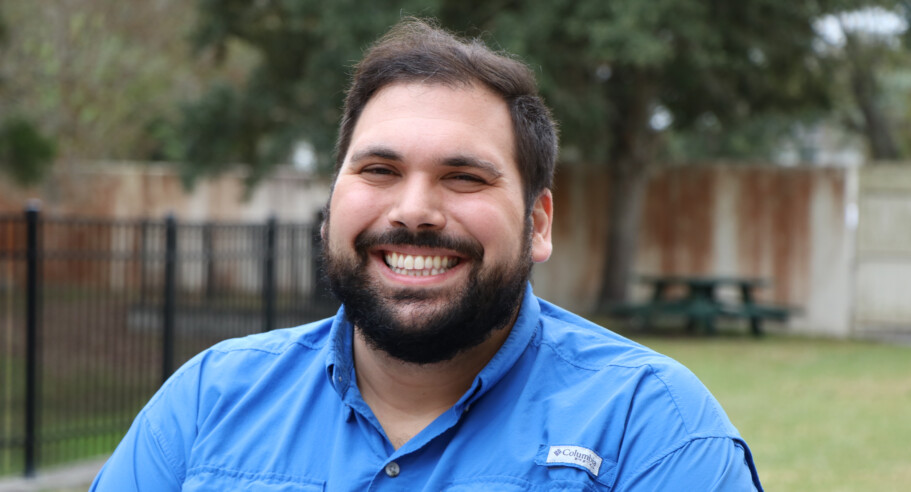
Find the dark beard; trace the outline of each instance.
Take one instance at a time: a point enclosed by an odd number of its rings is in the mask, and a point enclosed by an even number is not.
[[[323,244],[323,253],[330,289],[343,304],[347,318],[360,332],[371,347],[405,362],[427,364],[450,360],[458,354],[487,340],[494,331],[505,328],[512,320],[521,304],[532,265],[530,257],[531,225],[529,220],[526,226],[521,255],[513,261],[482,271],[483,249],[476,241],[450,238],[437,231],[422,231],[415,233],[405,229],[394,229],[381,234],[360,233],[355,240],[356,259],[346,259],[329,251],[327,237]],[[376,244],[399,245],[412,245],[453,250],[469,258],[472,262],[468,284],[457,292],[444,294],[451,298],[451,303],[401,319],[394,308],[396,304],[414,303],[434,297],[432,291],[420,288],[402,289],[387,295],[367,275],[368,249]]]

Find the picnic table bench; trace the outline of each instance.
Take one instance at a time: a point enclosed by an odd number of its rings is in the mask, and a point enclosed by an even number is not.
[[[660,316],[683,316],[686,320],[688,329],[693,330],[700,326],[711,334],[715,333],[715,320],[719,318],[736,318],[749,320],[751,331],[756,336],[762,335],[762,322],[767,319],[779,321],[787,321],[791,311],[785,307],[755,302],[754,290],[769,284],[767,280],[755,278],[728,276],[689,276],[673,275],[669,276],[649,275],[639,277],[640,281],[651,285],[652,291],[651,298],[643,302],[627,303],[614,306],[609,310],[615,315],[640,319],[646,327],[650,326],[653,318]],[[719,297],[718,292],[721,287],[735,287],[739,295],[739,302],[732,302]],[[669,291],[676,287],[683,287],[684,295],[670,298]]]

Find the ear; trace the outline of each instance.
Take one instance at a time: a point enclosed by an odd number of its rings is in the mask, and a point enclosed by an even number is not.
[[[532,235],[531,254],[533,262],[544,262],[550,257],[553,248],[551,239],[553,212],[553,200],[551,190],[545,189],[539,196],[536,201],[531,212],[532,226]]]

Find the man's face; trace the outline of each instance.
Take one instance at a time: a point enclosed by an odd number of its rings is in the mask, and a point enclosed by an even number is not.
[[[439,362],[484,341],[492,331],[509,325],[520,303],[532,261],[544,261],[550,255],[551,196],[545,191],[537,200],[529,217],[524,214],[522,181],[514,157],[512,123],[505,102],[488,90],[472,86],[453,88],[438,84],[402,83],[381,88],[363,109],[335,183],[324,231],[325,248],[330,284],[345,305],[346,313],[370,345],[405,361],[423,363]]]

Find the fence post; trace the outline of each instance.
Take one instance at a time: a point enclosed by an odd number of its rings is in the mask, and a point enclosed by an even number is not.
[[[166,237],[163,314],[162,341],[162,385],[174,371],[174,351],[175,339],[176,283],[177,243],[177,233],[176,220],[173,214],[169,214],[165,221]]]
[[[213,231],[214,227],[212,223],[208,221],[202,225],[202,243],[203,255],[202,260],[205,279],[205,297],[206,301],[210,301],[215,298],[216,292],[215,260]]]
[[[38,375],[40,351],[40,319],[40,295],[41,289],[40,280],[40,205],[36,202],[30,202],[25,212],[26,222],[26,331],[26,396],[24,459],[24,473],[27,478],[35,475],[38,431],[39,393],[39,382]]]
[[[291,294],[297,303],[300,298],[302,290],[302,284],[305,280],[301,274],[301,255],[306,253],[301,250],[299,237],[301,230],[299,226],[291,226],[286,229],[289,235],[288,254],[290,264],[288,269],[291,273],[290,282]]]
[[[149,298],[149,282],[147,276],[147,263],[149,256],[148,240],[150,224],[148,218],[143,218],[140,223],[140,245],[139,261],[140,305],[145,306]]]
[[[263,321],[263,331],[267,332],[275,329],[275,297],[276,293],[275,256],[275,248],[277,221],[274,215],[268,219],[265,230],[265,246],[263,270],[263,287],[262,291]]]

